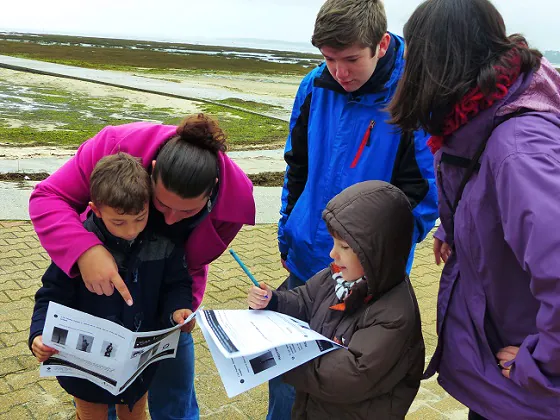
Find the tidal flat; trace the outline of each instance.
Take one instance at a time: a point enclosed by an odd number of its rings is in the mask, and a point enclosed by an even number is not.
[[[0,47],[2,54],[98,69],[116,70],[125,74],[199,87],[202,92],[217,89],[229,92],[223,99],[208,101],[202,97],[198,100],[179,99],[79,81],[4,69],[0,69],[0,105],[4,108],[0,120],[0,145],[4,147],[17,146],[31,146],[73,150],[105,126],[123,124],[135,121],[150,121],[167,124],[177,124],[184,115],[199,112],[209,113],[217,118],[228,136],[228,143],[231,150],[258,148],[282,148],[288,133],[288,118],[293,98],[303,75],[320,62],[320,56],[302,53],[184,44],[43,35],[5,34],[0,34]],[[251,99],[241,99],[235,96],[240,92]],[[280,116],[269,118],[258,113]]]

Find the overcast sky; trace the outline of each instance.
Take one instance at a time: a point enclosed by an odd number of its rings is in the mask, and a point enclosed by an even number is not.
[[[309,43],[315,16],[324,0],[122,0],[3,0],[0,16],[0,31],[16,31],[42,33],[53,33],[177,41],[182,41],[225,38],[252,38]],[[504,16],[508,33],[522,32],[533,45],[543,50],[560,50],[560,0],[493,0],[496,6]],[[390,30],[400,34],[404,23],[421,0],[385,0]]]

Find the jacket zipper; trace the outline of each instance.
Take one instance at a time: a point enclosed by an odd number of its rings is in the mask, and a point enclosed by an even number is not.
[[[375,125],[375,121],[373,120],[372,119],[362,139],[361,143],[355,156],[350,166],[350,168],[355,168],[362,154],[365,147],[370,145],[370,136],[371,132]]]

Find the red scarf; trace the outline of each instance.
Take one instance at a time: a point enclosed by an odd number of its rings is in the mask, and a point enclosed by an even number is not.
[[[480,112],[491,107],[498,100],[504,98],[513,84],[517,79],[521,71],[521,58],[516,48],[512,49],[505,55],[507,66],[494,66],[497,74],[496,81],[496,91],[487,96],[483,94],[478,86],[470,90],[453,108],[444,120],[443,125],[442,135],[435,135],[431,136],[427,143],[431,151],[435,154],[440,149],[444,142],[446,137],[464,125],[473,118]]]

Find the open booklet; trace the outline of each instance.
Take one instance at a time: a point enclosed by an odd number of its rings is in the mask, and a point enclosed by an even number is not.
[[[292,369],[318,356],[343,347],[311,329],[307,323],[286,315],[267,310],[204,310],[197,315],[199,325],[205,338],[229,398],[233,397]]]
[[[122,393],[149,364],[163,359],[175,357],[181,326],[190,321],[198,312],[193,313],[184,323],[168,329],[148,332],[133,332],[115,323],[50,301],[47,313],[42,339],[45,344],[60,351],[41,364],[40,376],[70,376],[86,379],[105,389],[114,395]]]

